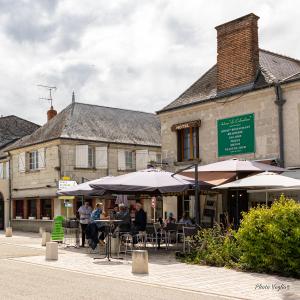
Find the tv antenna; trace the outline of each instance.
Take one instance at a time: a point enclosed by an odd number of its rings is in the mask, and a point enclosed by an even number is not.
[[[45,85],[39,84],[36,86],[44,88],[49,90],[49,98],[43,97],[38,98],[41,100],[46,100],[50,102],[51,107],[53,107],[52,103],[53,105],[52,91],[58,89],[54,86],[49,86]]]

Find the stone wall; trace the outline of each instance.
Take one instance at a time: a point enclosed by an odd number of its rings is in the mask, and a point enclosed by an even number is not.
[[[160,115],[162,132],[162,150],[163,156],[171,166],[177,161],[177,139],[176,132],[171,132],[171,125],[178,123],[201,119],[201,125],[199,129],[199,143],[201,164],[207,164],[219,160],[217,149],[217,120],[229,117],[250,113],[255,113],[256,153],[243,155],[242,156],[249,159],[262,159],[268,157],[272,158],[278,156],[278,149],[277,108],[273,102],[275,98],[274,89],[269,89],[230,98],[214,102],[206,103],[188,108],[178,110],[164,113]],[[231,158],[229,157],[223,158],[222,159]]]

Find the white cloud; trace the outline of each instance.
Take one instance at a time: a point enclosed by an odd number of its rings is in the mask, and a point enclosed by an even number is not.
[[[1,59],[0,88],[0,115],[15,114],[38,123],[45,123],[48,103],[38,100],[42,96],[46,96],[47,92],[35,86],[40,83],[58,86],[54,96],[54,106],[60,111],[71,102],[71,92],[75,90],[77,100],[85,102],[154,112],[169,103],[180,94],[216,61],[216,37],[215,26],[253,11],[260,17],[259,23],[260,47],[299,58],[299,44],[300,22],[298,15],[299,3],[291,0],[283,1],[257,0],[253,1],[223,0],[206,1],[194,0],[185,1],[175,0],[139,0],[89,1],[61,0],[22,0],[18,1],[0,0],[0,55]]]

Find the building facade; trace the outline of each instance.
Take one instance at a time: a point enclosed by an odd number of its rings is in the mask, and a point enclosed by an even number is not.
[[[300,109],[300,61],[295,59],[258,48],[258,17],[253,14],[245,16],[216,27],[217,33],[217,63],[180,96],[164,108],[158,112],[161,123],[163,159],[170,169],[175,171],[199,161],[201,165],[232,158],[267,161],[289,168],[300,168],[300,139],[299,135]],[[225,193],[219,200],[219,209],[217,216],[222,212],[228,210],[231,195]],[[256,194],[247,197],[248,205],[261,196]],[[177,211],[177,206],[173,205],[170,210]],[[203,195],[201,205],[203,212],[204,206]]]
[[[160,133],[160,123],[156,115],[147,113],[78,103],[74,102],[50,120],[32,135],[13,145],[9,150],[11,157],[12,181],[12,223],[14,228],[19,230],[38,231],[39,227],[51,229],[53,218],[58,215],[71,216],[75,214],[78,207],[82,202],[81,196],[71,200],[72,208],[66,208],[64,199],[58,198],[56,194],[60,180],[67,179],[79,183],[107,176],[114,176],[137,170],[145,169],[151,163],[161,161]],[[92,206],[98,201],[104,201],[106,210],[110,209],[114,202],[114,196],[104,199],[88,198]]]
[[[12,116],[1,117],[0,120],[0,230],[4,229],[9,225],[10,189],[10,160],[8,154],[5,150],[10,145],[19,139],[33,132],[39,128],[39,126],[29,121],[23,119],[16,116],[10,115]]]

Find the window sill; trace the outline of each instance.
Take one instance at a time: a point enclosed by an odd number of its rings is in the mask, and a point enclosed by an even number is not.
[[[201,161],[201,159],[195,159],[193,160],[189,160],[183,161],[177,162],[179,161],[173,163],[175,164],[173,165],[177,166],[181,166],[190,165],[198,163],[202,162]]]
[[[40,169],[36,169],[34,170],[26,170],[25,174],[26,173],[36,173],[40,172]]]
[[[131,169],[121,170],[119,169],[116,171],[121,172],[134,172],[137,170],[135,169]]]
[[[88,168],[80,167],[74,167],[74,170],[89,170],[96,171],[97,169],[93,167],[92,168],[86,167]]]

